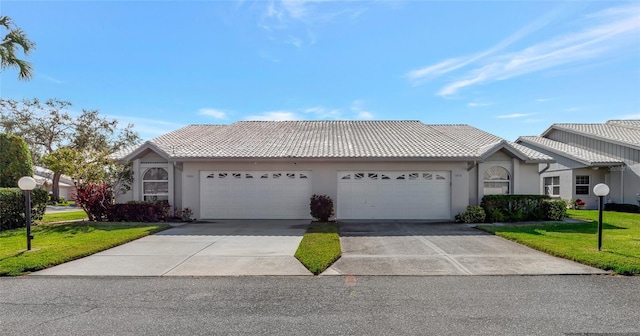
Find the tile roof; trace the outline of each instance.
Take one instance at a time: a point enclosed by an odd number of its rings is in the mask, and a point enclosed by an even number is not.
[[[514,142],[509,142],[514,148],[515,149],[521,152],[524,156],[529,158],[532,161],[548,162],[553,160],[553,158],[547,155],[530,148]]]
[[[589,150],[542,137],[534,136],[522,136],[518,138],[517,142],[521,143],[549,151],[585,164],[589,166],[595,166],[617,164],[623,163],[621,160]]]
[[[546,131],[542,135],[543,137],[553,129],[562,130],[583,135],[588,137],[597,138],[606,141],[618,143],[627,146],[640,149],[640,120],[610,120],[603,124],[574,124],[568,123],[554,124]]]
[[[498,137],[467,125],[427,125],[417,121],[242,121],[227,125],[190,125],[149,141],[147,145],[156,147],[167,154],[172,160],[189,159],[248,158],[415,158],[475,160],[481,157],[477,149],[503,141],[506,147],[519,152],[529,160],[552,160],[551,158],[535,151],[517,149],[511,144]]]

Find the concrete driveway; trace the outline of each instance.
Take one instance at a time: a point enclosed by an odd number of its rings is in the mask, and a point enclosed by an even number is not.
[[[313,275],[293,256],[309,224],[309,220],[226,220],[213,223],[197,223],[183,225],[77,260],[34,273],[31,275],[124,276],[230,276],[253,275]]]
[[[608,272],[549,255],[462,224],[395,221],[340,221],[342,257],[323,274],[324,275],[500,275],[582,274],[604,274]]]

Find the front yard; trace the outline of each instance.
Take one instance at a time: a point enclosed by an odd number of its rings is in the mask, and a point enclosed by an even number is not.
[[[0,232],[0,276],[13,275],[19,275],[39,270],[93,254],[98,252],[139,238],[169,228],[169,224],[125,223],[95,222],[63,223],[62,224],[40,225],[32,227],[32,251],[26,251],[26,232],[24,228],[4,231]]]
[[[304,236],[294,256],[308,269],[316,276],[324,271],[340,257],[341,253],[340,239],[338,231],[338,222],[312,222]]]
[[[584,264],[625,275],[640,275],[640,214],[604,211],[603,218],[603,230],[602,251],[597,251],[597,230],[598,210],[569,210],[568,214],[570,218],[587,220],[590,222],[580,223],[547,223],[535,225],[519,225],[505,226],[479,225],[478,228],[556,256],[576,261]]]
[[[74,211],[67,211],[59,212],[45,213],[41,221],[35,221],[39,224],[58,222],[76,220],[84,220],[88,219],[86,212],[81,209]]]

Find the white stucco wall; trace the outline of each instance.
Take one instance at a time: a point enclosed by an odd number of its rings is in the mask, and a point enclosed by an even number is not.
[[[475,195],[470,195],[470,204],[475,205],[480,204],[484,195],[484,175],[487,169],[496,166],[504,168],[509,172],[511,180],[510,191],[511,194],[541,194],[540,181],[539,164],[535,163],[524,163],[503,150],[495,153],[483,162],[477,164],[476,168],[472,169],[470,172],[473,176],[470,181],[475,184],[474,187]]]
[[[232,162],[214,161],[195,161],[176,163],[163,163],[162,158],[154,153],[148,151],[142,158],[134,160],[133,167],[137,178],[132,191],[118,198],[119,202],[142,199],[141,175],[147,168],[157,166],[166,167],[170,174],[170,203],[173,208],[191,208],[196,217],[200,217],[200,171],[311,171],[311,183],[312,193],[329,195],[337,205],[337,171],[354,170],[373,171],[451,171],[451,220],[457,214],[465,210],[467,206],[480,204],[483,194],[483,174],[487,168],[497,165],[506,168],[512,177],[511,193],[524,194],[537,194],[541,192],[538,164],[526,164],[499,150],[485,162],[470,166],[469,162],[382,161],[370,162],[308,160],[288,161],[257,161],[245,160]]]
[[[466,162],[452,163],[399,162],[343,162],[311,161],[284,162],[246,161],[244,162],[185,162],[183,168],[181,201],[183,206],[191,208],[195,214],[200,214],[200,190],[199,186],[200,176],[200,171],[267,171],[276,170],[311,171],[312,193],[329,195],[337,204],[337,172],[347,170],[380,171],[402,171],[406,170],[425,171],[450,171],[452,188],[451,197],[451,220],[458,213],[464,210],[468,204],[469,186],[469,180]]]

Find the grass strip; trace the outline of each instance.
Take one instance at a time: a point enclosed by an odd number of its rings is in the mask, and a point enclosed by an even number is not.
[[[45,223],[60,222],[73,220],[88,219],[87,215],[82,209],[77,211],[72,211],[56,212],[48,213],[44,214],[43,219],[35,222],[39,223]]]
[[[312,222],[304,236],[294,256],[310,271],[316,275],[321,273],[337,260],[341,255],[341,249],[337,222]]]
[[[20,275],[30,272],[40,270],[99,252],[104,250],[142,237],[169,228],[169,224],[89,222],[78,222],[53,225],[39,225],[32,228],[33,239],[31,251],[26,252],[26,233],[24,228],[0,232],[0,276],[11,276]]]
[[[602,251],[597,251],[597,226],[598,210],[569,210],[568,214],[571,218],[587,220],[590,222],[578,223],[546,223],[535,225],[524,225],[502,226],[480,225],[478,228],[495,234],[552,255],[576,261],[588,265],[624,275],[640,275],[640,214],[604,211],[603,218],[603,236]]]

